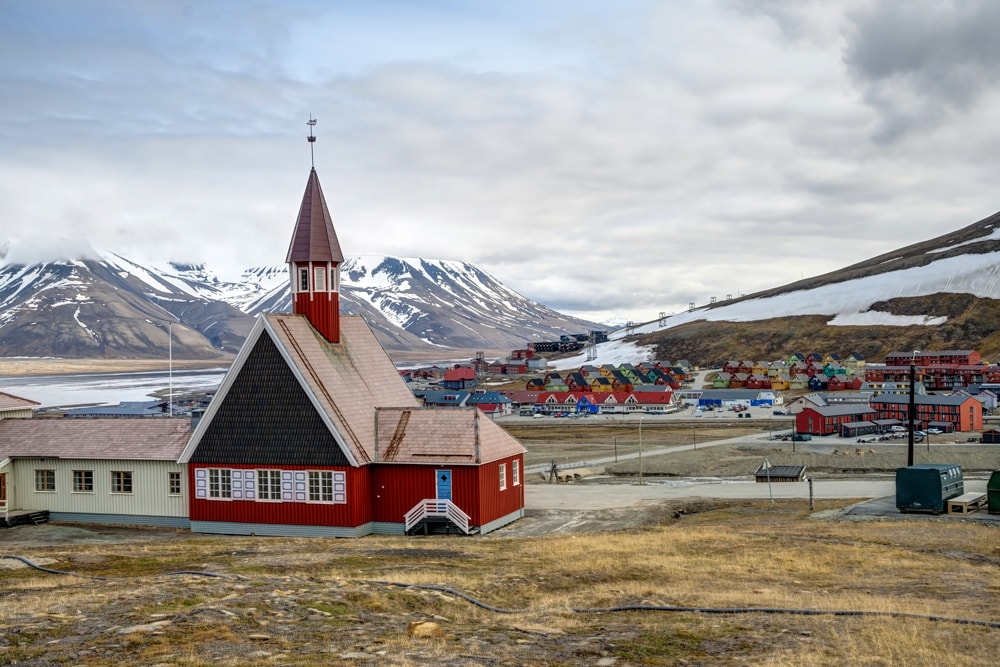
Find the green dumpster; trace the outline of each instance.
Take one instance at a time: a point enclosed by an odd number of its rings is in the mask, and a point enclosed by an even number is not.
[[[912,512],[929,512],[939,514],[945,511],[947,501],[964,493],[964,477],[960,466],[955,464],[919,464],[896,470],[896,506],[901,513]]]
[[[1000,470],[994,470],[987,485],[987,490],[988,514],[1000,514]]]

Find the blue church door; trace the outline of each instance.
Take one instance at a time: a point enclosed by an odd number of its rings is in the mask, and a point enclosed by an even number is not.
[[[437,499],[442,500],[452,500],[452,476],[450,470],[436,470],[436,479]]]

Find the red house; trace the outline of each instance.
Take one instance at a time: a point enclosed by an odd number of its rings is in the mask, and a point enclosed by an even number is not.
[[[823,436],[838,433],[842,425],[863,421],[869,421],[876,417],[876,411],[866,405],[854,404],[839,404],[826,406],[806,407],[797,414],[795,420],[795,427],[797,432]]]
[[[188,468],[190,527],[194,532],[291,536],[361,536],[372,533],[402,534],[444,525],[469,533],[486,533],[524,516],[523,446],[476,409],[423,410],[362,318],[339,316],[339,266],[343,258],[315,169],[311,170],[287,258],[292,278],[293,314],[260,316],[179,460]]]
[[[468,366],[455,366],[445,372],[444,378],[441,383],[444,388],[454,390],[465,389],[475,387],[478,383],[475,369]]]

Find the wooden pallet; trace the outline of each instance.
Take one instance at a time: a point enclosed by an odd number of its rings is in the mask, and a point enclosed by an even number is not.
[[[985,494],[970,492],[947,501],[947,514],[970,514],[978,511],[986,505],[987,501],[987,495]]]
[[[10,511],[4,514],[0,514],[0,528],[12,527],[29,524],[38,525],[49,522],[49,514],[48,510],[18,510],[16,511]]]

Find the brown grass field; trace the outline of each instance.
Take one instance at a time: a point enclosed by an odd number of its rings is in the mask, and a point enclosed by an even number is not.
[[[18,536],[17,554],[69,574],[47,574],[6,558],[0,564],[0,665],[320,665],[343,664],[440,665],[993,665],[1000,648],[1000,535],[997,528],[972,522],[926,518],[897,522],[848,522],[812,517],[797,503],[700,503],[654,527],[622,532],[527,538],[506,538],[501,530],[487,537],[370,537],[354,540],[195,536],[179,531],[108,531],[110,542],[24,547],[27,532],[48,527],[19,527],[0,534],[0,553],[10,554],[4,538]],[[408,637],[408,623],[429,620],[441,625],[441,637]],[[733,613],[665,610],[668,606],[740,610]],[[658,607],[662,610],[600,611],[625,606]],[[756,609],[785,609],[819,613],[765,613]],[[927,617],[994,623],[994,627]],[[491,610],[473,604],[459,593],[498,609]],[[223,576],[166,573],[191,570]],[[841,505],[820,501],[817,511]],[[871,615],[836,615],[832,612],[864,612]]]

